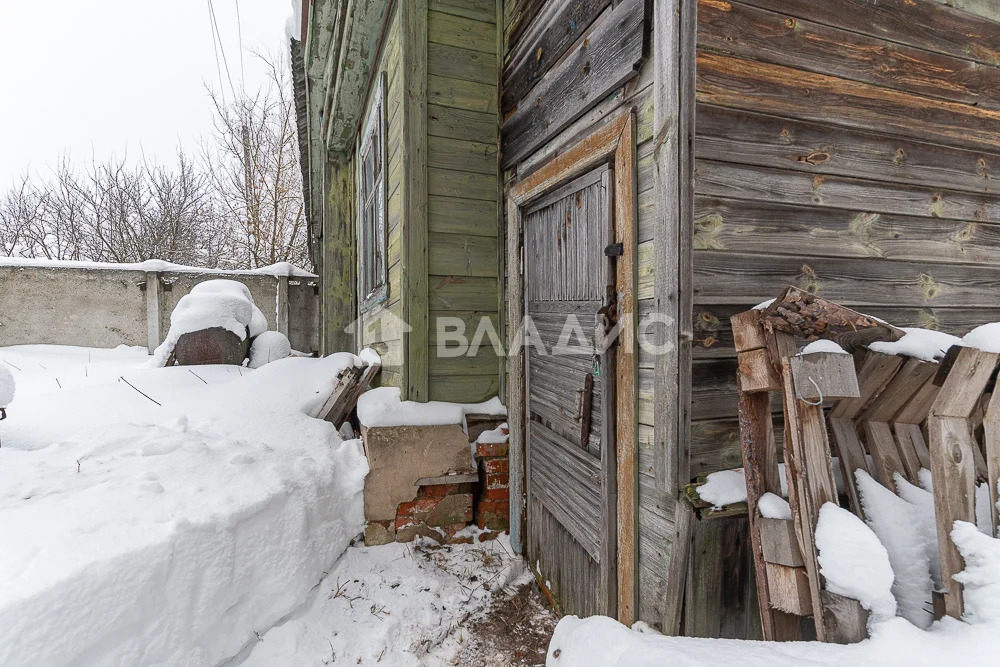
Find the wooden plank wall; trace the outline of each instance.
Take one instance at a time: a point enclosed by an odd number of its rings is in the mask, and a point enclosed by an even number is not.
[[[388,253],[387,258],[389,290],[384,305],[391,317],[377,308],[362,314],[361,340],[364,346],[373,346],[382,357],[382,368],[376,383],[382,386],[404,387],[404,374],[403,333],[401,329],[401,235],[403,230],[402,199],[400,186],[403,176],[401,153],[402,133],[401,35],[398,4],[387,28],[384,44],[375,71],[385,74],[386,117],[387,193],[386,208]],[[369,97],[363,117],[367,118],[374,100]]]
[[[739,465],[734,355],[729,316],[777,295],[784,285],[793,284],[901,326],[921,326],[961,335],[979,324],[1000,319],[1000,198],[994,192],[1000,161],[1000,11],[990,3],[969,2],[969,13],[935,0],[699,0],[694,237],[694,330],[692,475]]]
[[[640,290],[639,317],[652,310],[654,182],[652,152],[653,113],[652,100],[653,64],[646,60],[633,78],[602,96],[566,128],[552,136],[505,174],[506,180],[527,175],[569,145],[590,133],[606,119],[624,106],[635,107],[636,121],[638,222],[638,250]],[[666,611],[666,577],[671,554],[675,500],[657,488],[654,470],[653,433],[653,357],[640,354],[639,387],[638,477],[639,485],[638,529],[638,618],[659,629]],[[504,3],[505,70],[505,91],[521,66],[536,82],[544,77],[548,70],[518,65],[517,53],[537,54],[552,67],[570,49],[577,45],[595,20],[607,19],[609,2],[590,2],[575,0],[565,3],[542,3],[531,0],[513,0]],[[560,9],[555,18],[544,17],[545,10]],[[550,21],[543,30],[535,22]]]
[[[466,325],[466,336],[471,340],[482,317],[488,317],[498,333],[498,129],[497,0],[430,0],[428,4],[427,99],[429,328],[427,339],[430,348],[428,362],[430,400],[469,402],[484,400],[499,394],[500,362],[488,338],[475,356],[448,357],[435,354],[438,341],[436,321],[437,317],[460,317]]]

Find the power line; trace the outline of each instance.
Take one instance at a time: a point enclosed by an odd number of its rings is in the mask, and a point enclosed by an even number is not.
[[[242,33],[241,18],[239,6],[239,0],[234,0],[236,11],[238,33],[239,45],[240,69],[241,91],[245,94],[245,82],[244,59],[244,49],[242,37]]]
[[[224,86],[222,78],[218,52],[218,48],[215,31],[212,20],[212,9],[211,0],[207,0],[209,11],[210,26],[213,42],[213,55],[216,61],[220,90],[223,100],[223,104],[225,104],[225,97]]]
[[[218,44],[218,50],[222,57],[222,62],[225,69],[230,88],[233,94],[234,98],[238,97],[236,93],[235,88],[232,81],[224,46],[217,22],[212,0],[207,0],[212,24],[214,30],[213,37],[213,44],[217,36]],[[217,57],[217,66],[218,64],[218,54]]]

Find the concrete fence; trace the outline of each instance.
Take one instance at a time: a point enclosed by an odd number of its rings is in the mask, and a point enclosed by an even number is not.
[[[200,282],[221,278],[236,280],[248,286],[255,302],[268,319],[269,328],[286,334],[295,350],[310,352],[319,351],[319,313],[318,280],[315,276],[287,275],[288,271],[229,272],[183,267],[156,262],[133,265],[96,264],[91,266],[69,263],[4,263],[0,260],[0,346],[27,344],[51,344],[111,348],[121,345],[157,347],[169,331],[171,312],[181,298]],[[163,270],[147,270],[148,266],[166,266]]]

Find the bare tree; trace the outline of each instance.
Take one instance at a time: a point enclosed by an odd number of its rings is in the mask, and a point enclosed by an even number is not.
[[[35,249],[33,239],[38,233],[44,219],[42,195],[30,182],[26,175],[20,181],[12,186],[0,201],[0,248],[5,256],[20,255],[26,251],[33,253]]]
[[[80,171],[64,157],[46,178],[31,178],[26,175],[0,196],[0,253],[10,256],[130,263],[155,258],[182,264],[227,268],[254,268],[283,261],[309,267],[293,99],[286,62],[262,57],[268,72],[267,83],[254,95],[240,95],[227,102],[217,93],[208,91],[215,115],[214,132],[202,145],[202,159],[195,161],[179,150],[175,164],[166,165],[144,158],[135,162],[125,158],[92,162]]]
[[[295,112],[288,66],[283,59],[256,54],[266,65],[268,76],[266,84],[255,95],[240,94],[227,103],[218,92],[209,91],[215,112],[215,132],[203,151],[211,184],[231,228],[229,255],[239,268],[253,268],[282,261],[308,265],[307,240],[295,120]]]

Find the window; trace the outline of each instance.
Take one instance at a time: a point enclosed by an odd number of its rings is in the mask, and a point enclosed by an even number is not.
[[[383,77],[380,77],[374,93],[372,107],[364,129],[358,154],[359,252],[360,260],[359,281],[361,309],[366,310],[386,299],[387,293],[385,190],[385,129]]]

